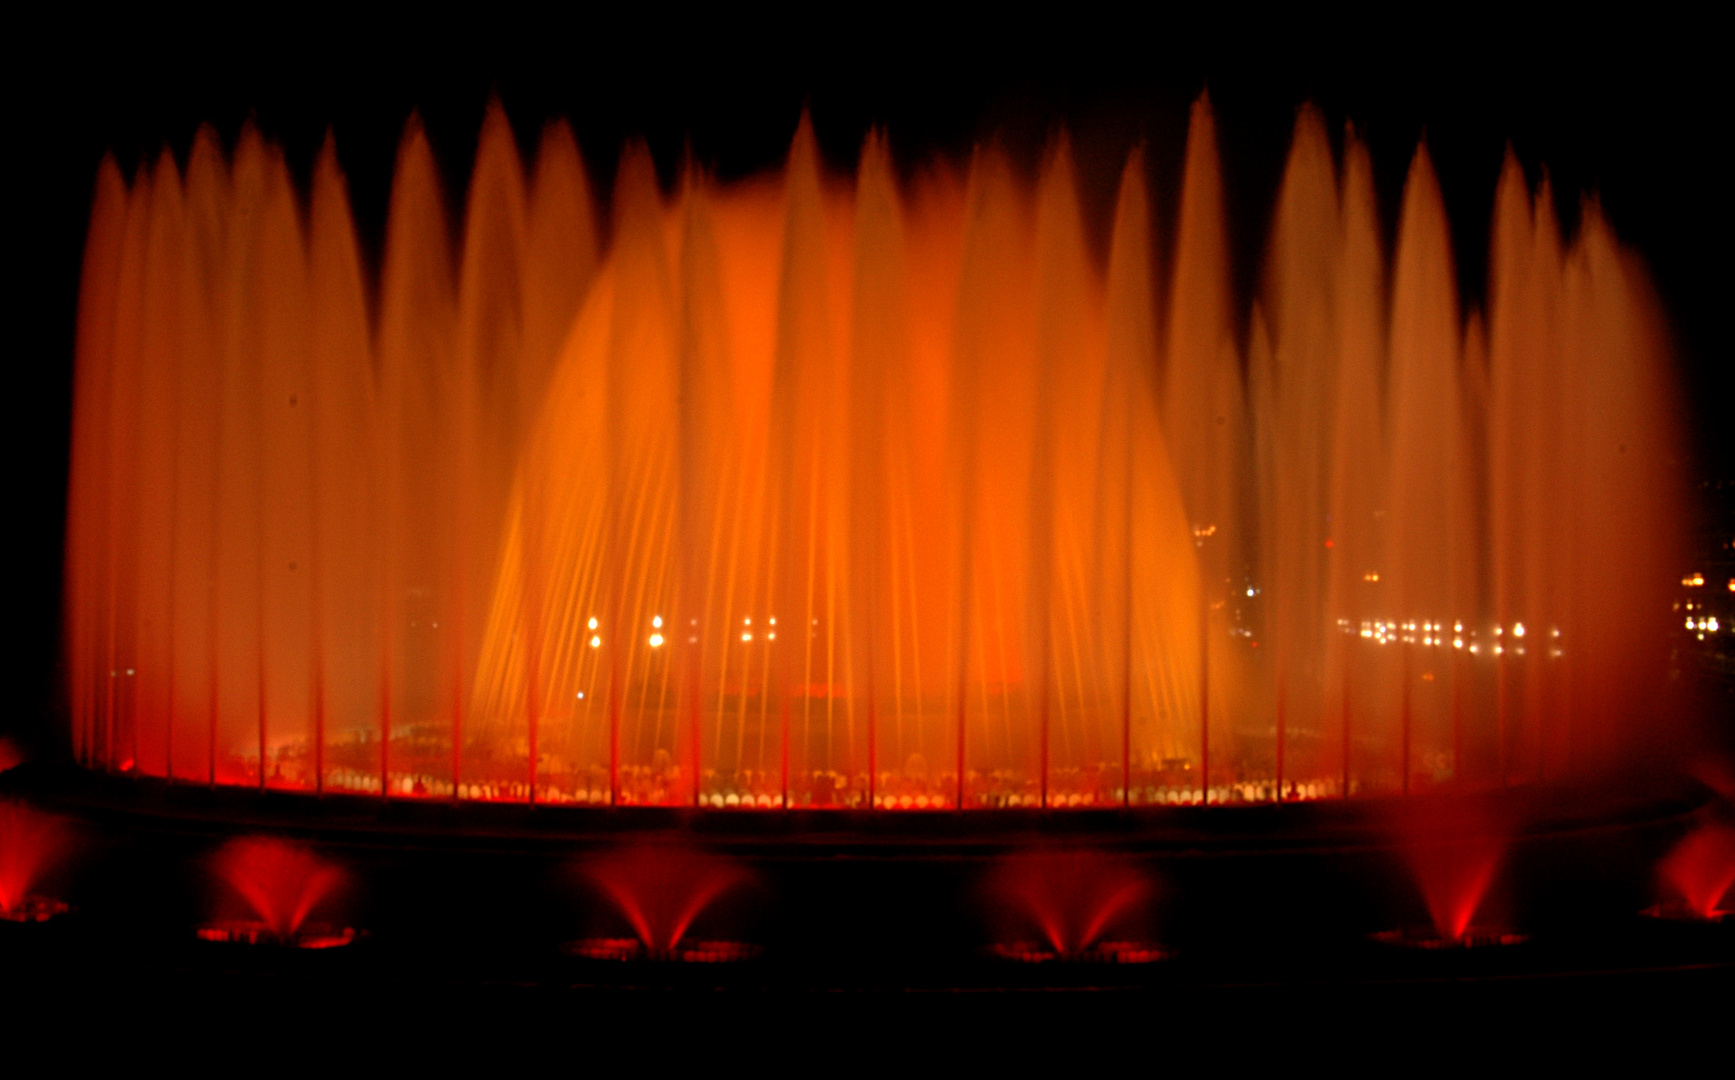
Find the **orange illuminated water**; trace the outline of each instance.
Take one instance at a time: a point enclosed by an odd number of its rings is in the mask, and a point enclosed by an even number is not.
[[[1321,796],[1550,778],[1608,767],[1643,738],[1666,647],[1676,434],[1665,335],[1646,277],[1591,203],[1570,238],[1513,162],[1496,190],[1487,300],[1460,299],[1444,208],[1425,148],[1415,154],[1393,237],[1383,237],[1368,154],[1351,131],[1336,155],[1318,113],[1301,111],[1252,310],[1234,301],[1211,112],[1195,106],[1175,221],[1154,215],[1141,155],[1126,162],[1105,246],[1090,242],[1065,141],[1028,177],[995,149],[898,173],[881,138],[869,138],[854,177],[827,173],[804,126],[783,170],[735,184],[690,171],[664,192],[642,147],[623,152],[608,209],[598,212],[573,137],[553,125],[527,166],[499,109],[486,117],[462,222],[453,223],[420,125],[405,130],[378,273],[366,267],[331,146],[299,190],[277,149],[249,128],[227,154],[210,132],[125,179],[111,162],[98,174],[81,299],[66,589],[66,658],[77,748],[89,764],[192,781],[473,799],[759,807],[1091,806]]]

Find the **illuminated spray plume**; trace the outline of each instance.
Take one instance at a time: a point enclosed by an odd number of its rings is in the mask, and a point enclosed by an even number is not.
[[[602,937],[581,939],[567,944],[566,952],[585,959],[679,961],[710,963],[750,959],[758,954],[757,945],[729,940],[695,940],[691,933],[707,916],[714,916],[724,899],[752,883],[751,875],[733,861],[684,848],[642,846],[593,859],[581,868],[581,875],[605,897],[612,914],[630,930],[631,938]]]
[[[1003,938],[988,949],[990,956],[1022,962],[1074,961],[1116,963],[1147,963],[1167,958],[1165,950],[1140,938],[1145,934],[1156,889],[1150,875],[1125,861],[1095,852],[1049,852],[1007,857],[989,874],[984,895]]]
[[[70,838],[61,820],[17,801],[0,800],[0,920],[16,922],[40,922],[67,911],[68,907],[63,901],[40,895],[35,891],[65,855]]]
[[[1476,919],[1501,867],[1512,829],[1467,802],[1426,802],[1415,803],[1398,813],[1399,845],[1431,919],[1432,941],[1448,946],[1471,943],[1472,920]]]
[[[1608,767],[1643,732],[1659,671],[1675,510],[1669,361],[1648,280],[1592,202],[1563,236],[1550,193],[1509,162],[1496,188],[1487,297],[1460,298],[1443,202],[1425,148],[1412,161],[1393,238],[1382,237],[1368,153],[1352,129],[1335,155],[1320,114],[1301,110],[1252,308],[1235,306],[1212,114],[1195,106],[1173,221],[1153,211],[1143,152],[1126,160],[1101,252],[1088,242],[1073,160],[1059,139],[1029,181],[994,147],[899,175],[883,137],[868,138],[854,176],[827,174],[803,125],[783,169],[728,185],[691,168],[664,192],[642,145],[623,151],[602,229],[577,147],[564,125],[549,127],[527,165],[499,108],[486,115],[462,220],[453,228],[422,126],[404,131],[377,278],[364,269],[342,174],[329,144],[299,190],[279,150],[249,127],[227,151],[205,130],[186,156],[98,172],[82,289],[67,553],[66,654],[76,745],[86,763],[189,781],[449,798],[724,807],[1065,807],[1297,798],[1550,778]]]
[[[326,948],[350,944],[356,935],[352,929],[335,929],[326,923],[310,921],[312,916],[328,908],[346,881],[343,871],[304,847],[278,838],[247,838],[229,841],[213,857],[211,866],[229,894],[221,902],[239,900],[242,918],[217,921],[200,927],[197,934],[203,940],[292,946],[302,948]]]
[[[1735,829],[1718,821],[1702,825],[1682,839],[1659,864],[1658,871],[1666,897],[1656,911],[1660,914],[1670,914],[1673,905],[1684,905],[1685,912],[1694,918],[1709,920],[1727,917],[1726,901],[1735,887]]]

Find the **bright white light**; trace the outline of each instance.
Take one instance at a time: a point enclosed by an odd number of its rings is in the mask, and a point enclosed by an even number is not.
[[[767,640],[775,640],[776,636],[775,630],[767,633]]]
[[[659,615],[653,617],[652,624],[653,628],[661,628],[663,625],[663,618]]]
[[[1706,629],[1712,632],[1717,632],[1720,628],[1719,620],[1715,617],[1711,617],[1707,622]]]
[[[593,635],[590,640],[591,647],[595,648],[600,647],[602,640],[599,636]]]
[[[740,639],[744,642],[751,642],[754,636],[749,632],[743,632]]]
[[[773,616],[768,618],[769,625],[775,626],[777,621],[775,617]]]
[[[1456,649],[1464,649],[1464,643],[1462,638],[1455,638],[1452,646]]]
[[[577,699],[583,700],[586,696],[584,691],[578,691],[577,694]]]
[[[598,629],[598,619],[593,616],[588,619],[588,628],[594,630]]]
[[[751,626],[751,617],[744,617],[743,624],[745,626]]]
[[[1461,621],[1455,621],[1454,626],[1454,633],[1463,633],[1463,625]]]
[[[1514,624],[1513,631],[1514,635],[1521,638],[1525,636],[1526,631],[1524,625],[1520,622]]]
[[[651,647],[656,648],[661,646],[664,642],[663,634],[655,633],[649,636],[648,642]]]

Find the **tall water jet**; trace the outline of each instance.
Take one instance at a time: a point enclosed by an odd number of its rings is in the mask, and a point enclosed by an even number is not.
[[[1363,645],[1384,636],[1379,570],[1383,561],[1387,437],[1385,410],[1386,309],[1378,214],[1370,157],[1353,130],[1345,131],[1340,199],[1341,251],[1334,302],[1339,347],[1332,412],[1330,501],[1327,543],[1327,626],[1322,731],[1336,728],[1338,773],[1334,789],[1347,796],[1367,782],[1362,762],[1382,759],[1378,746],[1387,728],[1382,702],[1391,700],[1382,685],[1382,667]]]
[[[1341,775],[1341,740],[1327,739],[1325,652],[1331,625],[1327,606],[1330,557],[1333,550],[1333,498],[1337,367],[1344,355],[1340,274],[1347,270],[1340,219],[1339,194],[1323,119],[1309,108],[1300,114],[1276,209],[1265,303],[1272,333],[1271,348],[1251,371],[1260,525],[1258,578],[1266,592],[1263,660],[1270,668],[1274,729],[1273,776],[1282,796],[1296,792],[1296,781],[1329,781]],[[1330,717],[1335,731],[1342,716]]]
[[[1242,484],[1246,468],[1244,385],[1234,337],[1228,253],[1213,115],[1204,97],[1193,106],[1187,145],[1169,301],[1161,421],[1199,563],[1198,670],[1193,676],[1197,689],[1200,801],[1211,789],[1239,776],[1233,733],[1247,721],[1237,691],[1246,685],[1247,658],[1238,645],[1247,621],[1245,601],[1257,593],[1249,573]],[[1212,746],[1219,766],[1212,771]]]
[[[1404,790],[1453,778],[1459,734],[1455,669],[1444,643],[1446,631],[1476,609],[1477,590],[1468,424],[1463,393],[1461,335],[1453,260],[1444,208],[1432,165],[1424,147],[1414,158],[1406,182],[1394,257],[1389,335],[1391,437],[1388,480],[1387,609],[1399,647],[1397,702],[1397,784]]]

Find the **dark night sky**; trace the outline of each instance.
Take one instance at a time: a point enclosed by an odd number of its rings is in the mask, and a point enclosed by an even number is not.
[[[69,22],[17,26],[8,61],[12,205],[7,248],[15,268],[10,324],[24,329],[9,360],[14,534],[13,624],[20,635],[8,656],[15,697],[0,726],[38,732],[54,701],[61,537],[78,264],[92,173],[107,148],[128,165],[166,144],[184,151],[198,122],[210,120],[230,139],[250,114],[305,167],[328,125],[334,126],[365,232],[380,228],[396,135],[411,107],[421,108],[454,190],[461,184],[487,95],[497,90],[525,139],[550,115],[569,116],[602,185],[621,139],[642,134],[668,176],[686,147],[719,173],[736,176],[777,162],[805,103],[829,160],[847,169],[868,126],[883,125],[906,164],[936,153],[962,155],[977,138],[995,136],[1028,162],[1060,124],[1072,131],[1088,191],[1107,192],[1126,148],[1143,138],[1153,155],[1158,221],[1171,220],[1188,104],[1207,85],[1217,107],[1243,290],[1252,282],[1295,107],[1311,98],[1336,126],[1353,119],[1369,139],[1389,220],[1417,137],[1426,132],[1452,214],[1466,296],[1479,290],[1494,181],[1508,139],[1533,175],[1546,164],[1569,212],[1583,192],[1598,192],[1618,232],[1649,259],[1671,313],[1695,424],[1696,477],[1735,478],[1735,439],[1728,434],[1729,360],[1712,299],[1729,295],[1729,203],[1722,160],[1727,92],[1710,30],[1661,14],[1644,22],[1590,24],[1582,14],[1514,28],[1508,17],[1455,8],[1451,22],[1275,19],[1245,10],[1201,20],[1151,12],[1132,23],[1072,5],[1063,23],[1013,23],[1004,8],[974,25],[940,26],[930,8],[859,10],[855,24],[806,14],[690,18],[669,7],[626,20],[534,17],[495,5],[479,26],[453,17],[428,30],[431,8],[401,20],[423,28],[393,33],[354,25],[350,10],[302,10],[286,21],[143,23],[82,13]]]

